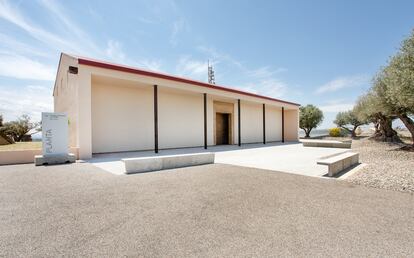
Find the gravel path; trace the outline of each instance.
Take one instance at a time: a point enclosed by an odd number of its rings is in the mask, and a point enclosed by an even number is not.
[[[353,183],[379,188],[414,193],[414,152],[401,151],[397,149],[401,147],[400,145],[373,141],[366,138],[358,140],[353,140],[352,149],[360,153],[360,162],[368,164],[366,166],[353,175],[345,179]]]
[[[0,257],[411,257],[414,252],[414,195],[405,193],[365,187],[338,180],[330,180],[249,168],[217,164],[124,176],[116,176],[86,163],[77,163],[68,165],[40,167],[32,165],[0,166]]]

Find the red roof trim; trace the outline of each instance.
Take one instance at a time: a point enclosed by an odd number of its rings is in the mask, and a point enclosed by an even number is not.
[[[170,75],[155,72],[143,70],[116,64],[113,64],[105,62],[78,57],[78,63],[84,65],[113,70],[130,73],[152,77],[163,79],[170,80],[178,82],[191,84],[212,89],[220,90],[240,94],[260,98],[268,100],[280,102],[293,105],[300,106],[300,104],[295,103],[282,100],[265,96],[259,95],[252,93],[238,90],[216,85],[214,85],[202,82]]]

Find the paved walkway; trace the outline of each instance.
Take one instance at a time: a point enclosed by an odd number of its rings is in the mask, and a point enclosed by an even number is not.
[[[123,176],[117,176],[103,171],[87,163],[77,163],[68,165],[37,167],[33,165],[0,166],[0,257],[183,257],[288,257],[412,257],[414,250],[414,195],[358,186],[335,180],[322,180],[318,178],[219,164]]]
[[[209,147],[207,151],[202,148],[189,148],[165,150],[161,150],[158,156],[165,155],[207,152],[215,152],[215,162],[217,163],[234,165],[271,170],[310,176],[321,176],[327,174],[327,166],[317,165],[316,161],[318,158],[344,152],[347,149],[331,148],[323,148],[305,147],[300,143],[271,143],[266,145],[260,144],[246,144],[241,147],[235,146],[217,146]],[[140,152],[130,152],[94,155],[94,159],[87,161],[98,167],[115,174],[124,174],[124,165],[120,160],[123,158],[155,156],[154,151],[142,151]]]

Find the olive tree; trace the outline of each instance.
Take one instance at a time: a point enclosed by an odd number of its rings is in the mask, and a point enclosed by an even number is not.
[[[397,54],[391,58],[386,66],[382,68],[378,74],[374,77],[373,84],[369,92],[360,98],[354,109],[357,115],[361,119],[366,119],[376,125],[376,131],[374,137],[388,141],[400,141],[396,132],[392,127],[392,120],[398,118],[402,121],[411,134],[414,148],[414,122],[412,117],[414,114],[414,29],[410,36],[403,41]]]
[[[392,115],[384,104],[380,94],[372,87],[369,92],[359,98],[353,110],[359,120],[373,123],[375,127],[375,132],[373,136],[374,139],[382,141],[395,142],[400,142],[397,132],[392,128],[392,122],[396,117]]]
[[[410,116],[414,115],[414,29],[412,33],[407,39],[402,42],[399,52],[390,60],[388,66],[383,69],[383,75],[382,79],[383,83],[382,88],[378,88],[383,92],[386,105],[404,124],[411,134],[414,147],[414,121]]]
[[[1,128],[1,132],[16,142],[22,141],[23,137],[26,135],[30,135],[36,133],[40,130],[40,124],[35,122],[31,122],[31,118],[27,115],[23,115],[15,121],[5,122]]]
[[[310,132],[311,134],[312,129],[316,128],[323,120],[323,113],[320,109],[313,105],[309,105],[302,107],[300,107],[299,112],[299,127],[305,131],[305,137],[308,138],[310,137]]]
[[[345,130],[350,133],[352,137],[356,137],[356,133],[355,132],[358,127],[364,124],[366,124],[366,120],[363,120],[359,118],[354,110],[348,110],[350,111],[340,112],[338,113],[334,122],[337,126]]]

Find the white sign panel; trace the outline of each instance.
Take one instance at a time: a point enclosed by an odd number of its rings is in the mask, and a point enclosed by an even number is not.
[[[68,155],[68,116],[64,113],[54,113],[42,112],[42,136],[43,154],[44,156],[57,155]]]

